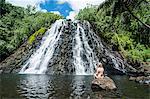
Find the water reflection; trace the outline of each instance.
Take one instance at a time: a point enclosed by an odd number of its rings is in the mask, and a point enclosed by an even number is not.
[[[49,95],[50,95],[55,92],[54,91],[53,83],[51,81],[49,76],[45,75],[21,75],[24,77],[21,77],[20,82],[18,85],[18,92],[19,92],[21,96],[28,98],[41,98],[45,99],[49,97]]]
[[[72,92],[70,96],[72,97],[70,98],[75,98],[76,97],[78,99],[82,97],[83,97],[83,95],[85,92],[85,82],[84,77],[86,76],[74,76],[73,80],[72,81],[72,86],[71,84],[72,88]]]
[[[148,99],[149,95],[149,87],[138,84],[134,82],[129,82],[125,76],[114,76],[112,77],[114,81],[115,81],[118,88],[117,92],[105,91],[93,92],[91,89],[91,82],[93,78],[92,76],[83,76],[61,75],[0,75],[0,99],[115,99],[113,98],[118,99],[124,98],[127,99]]]
[[[86,89],[90,89],[90,81],[86,80],[85,77],[86,76],[59,76],[41,75],[21,75],[20,80],[20,81],[17,86],[18,90],[17,90],[19,94],[23,97],[28,99],[37,98],[47,99],[48,98],[54,98],[67,99],[65,98],[73,99],[77,99],[86,98],[90,97],[90,92],[88,92],[92,90],[88,90]],[[88,87],[87,85],[88,83]]]
[[[129,81],[127,76],[119,76],[115,75],[117,76],[112,76],[112,77],[115,81],[116,84],[118,88],[118,91],[121,95],[122,96],[127,98],[128,96],[128,99],[150,99],[150,86],[145,86],[138,83],[136,83],[133,81]]]

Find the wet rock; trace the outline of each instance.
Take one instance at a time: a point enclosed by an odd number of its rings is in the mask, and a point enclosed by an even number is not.
[[[0,74],[4,71],[0,70]]]
[[[150,63],[148,64],[149,63],[145,64],[147,63],[144,64],[136,70],[138,70],[138,73],[142,73],[147,76],[150,76]]]
[[[116,90],[117,88],[113,80],[110,78],[106,76],[105,75],[104,79],[94,79],[92,82],[92,83],[91,87],[93,91],[106,90]]]
[[[92,43],[91,39],[90,41],[89,39],[88,44],[91,45]]]
[[[128,75],[130,76],[129,79],[129,80],[134,81],[138,83],[143,84],[150,85],[150,65],[149,67],[150,64],[149,64],[145,62],[146,63],[143,62],[141,66],[137,68],[135,68],[135,71],[128,70]]]
[[[136,77],[132,77],[132,76],[128,79],[131,81],[135,81],[136,79]]]
[[[150,76],[145,77],[145,76],[132,77],[132,75],[129,79],[129,80],[139,82],[137,83],[145,84],[150,86]]]
[[[71,19],[66,19],[66,21],[71,21]]]

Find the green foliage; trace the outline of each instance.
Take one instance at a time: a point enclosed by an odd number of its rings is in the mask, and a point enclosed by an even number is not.
[[[57,20],[63,18],[63,17],[56,14],[51,13],[47,12],[48,13],[40,12],[35,12],[35,8],[33,8],[30,6],[26,9],[21,7],[17,7],[12,5],[8,3],[3,2],[3,5],[6,5],[4,6],[0,6],[0,9],[3,9],[3,14],[1,11],[0,26],[0,61],[4,59],[12,53],[24,42],[36,31],[40,29],[42,32],[43,34],[44,28],[40,28],[42,27],[49,28],[53,22],[54,23]],[[1,1],[0,4],[2,5]],[[3,1],[5,0],[1,0]]]
[[[107,0],[102,4],[97,7],[97,8],[92,6],[84,9],[80,11],[76,18],[80,20],[86,20],[90,22],[94,28],[104,40],[106,42],[113,46],[116,46],[118,50],[122,52],[124,57],[128,58],[129,60],[134,62],[137,61],[139,62],[146,61],[150,59],[150,28],[146,27],[146,25],[149,25],[150,21],[149,14],[150,16],[150,6],[148,0],[130,0],[132,1],[124,0]]]
[[[128,35],[124,34],[120,34],[114,33],[114,34],[111,39],[111,43],[114,45],[115,45],[119,47],[119,50],[129,49],[127,50],[133,49],[133,40],[131,39],[130,38]]]
[[[95,21],[96,11],[96,9],[93,5],[92,9],[91,7],[84,8],[86,9],[80,10],[80,11],[78,15],[79,16],[76,16],[77,19],[84,20]]]
[[[139,44],[138,44],[134,47],[136,48],[133,48],[127,51],[128,54],[127,55],[128,58],[134,62],[138,60],[138,61],[142,62],[146,57],[146,54],[143,52],[146,51],[145,47],[143,45]]]
[[[150,62],[150,59],[147,59],[146,62]]]
[[[127,55],[128,59],[129,59],[133,62],[136,62],[137,59],[140,63],[141,62],[143,61],[143,52],[136,49],[131,49],[133,50],[129,50]]]
[[[28,40],[28,43],[30,44],[34,43],[32,42],[35,41],[37,36],[39,35],[43,35],[46,31],[46,28],[43,28],[43,27],[37,31],[30,36]]]
[[[143,52],[145,56],[144,55],[144,60],[148,62],[150,62],[150,47],[149,49],[145,49]]]
[[[0,0],[0,14],[1,16],[6,13],[4,12],[6,11],[5,8],[6,4],[5,6],[5,0]]]

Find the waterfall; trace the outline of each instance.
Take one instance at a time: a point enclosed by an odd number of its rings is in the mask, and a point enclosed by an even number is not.
[[[42,39],[40,45],[27,61],[25,63],[22,67],[21,71],[18,73],[23,74],[43,74],[47,73],[52,74],[59,74],[63,73],[65,74],[70,73],[68,74],[83,75],[93,75],[96,65],[96,63],[101,62],[102,62],[102,58],[105,56],[106,59],[110,58],[113,64],[114,68],[115,68],[121,71],[124,71],[124,65],[122,64],[122,60],[119,58],[114,56],[104,45],[101,40],[93,31],[89,22],[76,20],[77,21],[65,20],[60,19],[62,20],[57,20],[45,34]]]
[[[49,61],[52,57],[55,49],[55,45],[58,41],[60,37],[61,33],[62,32],[57,30],[62,26],[62,22],[64,21],[61,20],[59,20],[55,22],[56,23],[52,25],[51,29],[49,29],[46,33],[46,34],[43,38],[41,42],[41,45],[38,50],[34,53],[33,54],[26,63],[23,67],[20,72],[20,74],[42,74],[46,72],[48,63],[49,63]]]
[[[74,62],[76,73],[76,75],[83,75],[92,74],[94,73],[94,69],[93,69],[96,64],[96,63],[98,59],[96,57],[96,60],[94,60],[94,55],[93,51],[90,47],[88,43],[88,39],[86,37],[84,29],[78,24],[77,27],[77,31],[75,32],[77,32],[75,36],[75,39],[76,43],[74,49],[73,48],[74,53],[73,58],[74,56]],[[86,61],[83,61],[83,58],[87,58],[85,59],[84,60]],[[85,63],[89,62],[88,63],[88,64]],[[85,67],[88,66],[88,68]]]
[[[76,33],[75,38],[76,42],[75,40],[76,43],[73,52],[74,50],[73,54],[74,60],[74,65],[77,65],[75,66],[76,74],[83,75],[81,74],[85,75],[86,73],[85,74],[85,69],[83,65],[84,64],[82,59],[80,55],[81,55],[81,53],[83,50],[82,43],[81,39],[79,35],[80,31],[79,32],[80,27],[78,25],[77,30],[77,35]]]

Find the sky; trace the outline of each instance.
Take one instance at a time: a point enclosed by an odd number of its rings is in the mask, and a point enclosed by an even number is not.
[[[74,17],[78,14],[79,10],[84,8],[88,6],[89,5],[98,5],[105,1],[106,0],[5,0],[8,2],[14,5],[24,7],[25,7],[26,9],[27,5],[35,6],[37,10],[39,10],[45,12],[51,12],[57,14],[59,14],[65,17],[65,18],[74,20]]]

